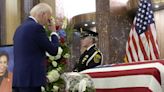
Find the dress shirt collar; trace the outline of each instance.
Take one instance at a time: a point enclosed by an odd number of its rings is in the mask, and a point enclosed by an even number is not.
[[[37,23],[39,22],[36,20],[37,19],[32,16],[29,16],[29,18],[31,18]]]

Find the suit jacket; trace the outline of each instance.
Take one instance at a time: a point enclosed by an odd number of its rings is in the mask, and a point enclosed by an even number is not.
[[[52,40],[50,43],[50,40],[48,38],[44,28],[43,27],[43,26],[34,21],[32,18],[28,18],[27,20],[18,27],[14,35],[14,39],[13,37],[14,43],[14,61],[13,80],[13,87],[37,87],[45,84],[46,80],[46,69],[45,62],[44,62],[46,58],[45,52],[47,52],[51,55],[56,55],[57,53],[59,44],[57,36],[55,35],[51,36]]]
[[[94,45],[93,46],[89,48],[89,49],[84,51],[84,52],[80,57],[79,62],[77,66],[75,72],[77,70],[79,72],[83,70],[95,67],[102,64],[102,55],[99,49]]]

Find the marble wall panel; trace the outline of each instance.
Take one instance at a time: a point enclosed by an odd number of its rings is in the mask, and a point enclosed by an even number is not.
[[[110,51],[109,44],[110,44],[109,40],[110,38],[108,37],[110,37],[109,33],[110,29],[109,30],[110,26],[109,28],[110,24],[109,26],[110,18],[109,20],[110,12],[110,8],[109,4],[110,6],[109,0],[96,0],[96,29],[99,34],[99,37],[98,46],[102,52],[103,54],[103,58],[104,64],[112,63],[111,62],[109,55]]]

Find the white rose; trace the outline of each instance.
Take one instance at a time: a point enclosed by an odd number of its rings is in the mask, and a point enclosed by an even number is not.
[[[59,88],[59,87],[54,85],[52,91],[53,92],[58,92]]]
[[[47,77],[49,81],[49,82],[53,82],[54,80],[52,75],[48,74]]]
[[[71,55],[67,53],[62,57],[67,58],[71,57],[69,56]]]
[[[53,67],[57,67],[57,62],[56,61],[52,61],[52,63]]]
[[[57,70],[53,70],[49,72],[48,73],[47,77],[49,81],[50,82],[54,82],[58,80],[60,76],[59,72]]]

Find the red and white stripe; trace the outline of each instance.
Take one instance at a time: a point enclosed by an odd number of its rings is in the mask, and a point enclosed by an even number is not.
[[[140,63],[142,64],[137,64],[122,66],[107,67],[101,68],[97,68],[85,70],[80,73],[85,73],[90,75],[92,78],[94,82],[96,88],[96,92],[138,92],[136,91],[145,92],[163,92],[164,88],[163,86],[164,84],[164,69],[163,64],[159,63],[144,63],[146,64]],[[144,90],[146,91],[143,91]]]
[[[125,76],[114,77],[106,78],[94,78],[93,80],[95,85],[96,91],[97,92],[138,92],[140,89],[140,92],[163,92],[161,86],[157,80],[151,75],[143,75],[127,76],[129,75]],[[103,85],[101,84],[102,82],[103,84]],[[151,84],[150,82],[151,80]],[[129,83],[130,82],[132,83]],[[146,91],[143,91],[144,90]]]

